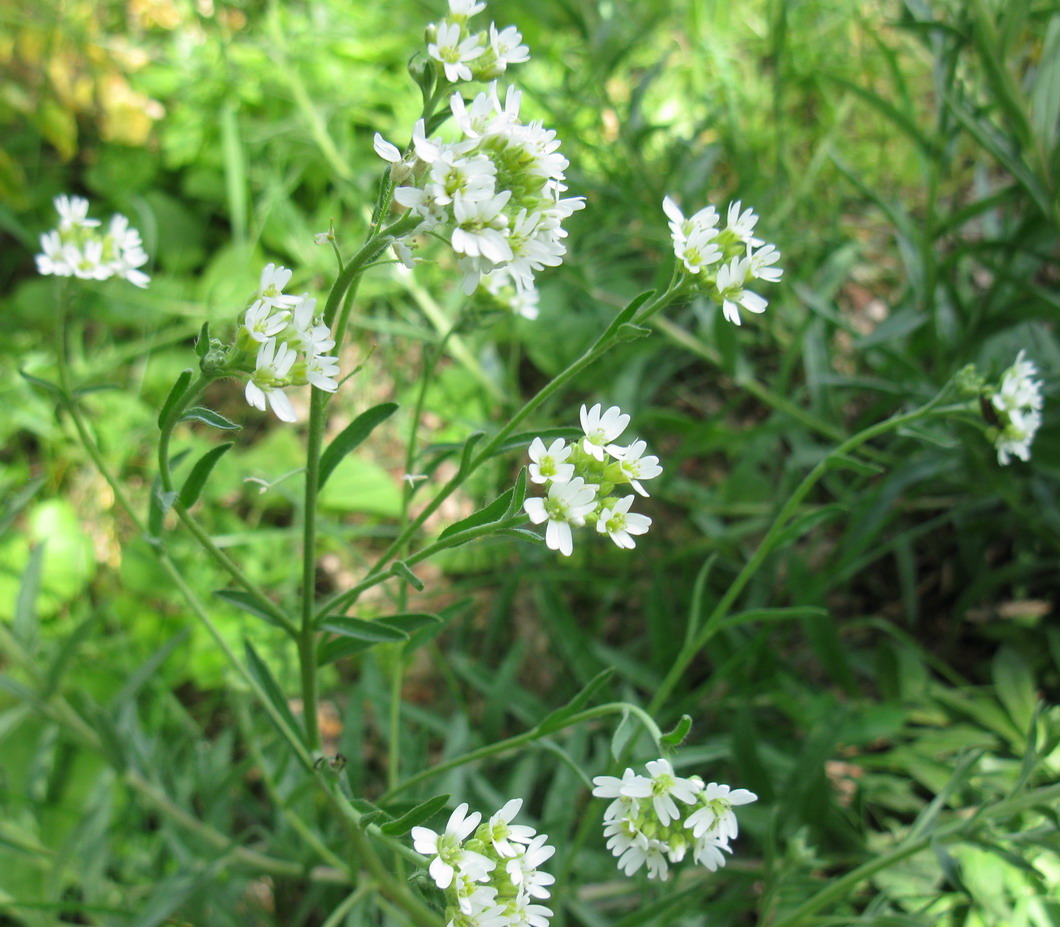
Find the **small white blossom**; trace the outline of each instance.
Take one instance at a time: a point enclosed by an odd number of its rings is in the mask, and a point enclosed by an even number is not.
[[[599,461],[603,462],[605,451],[611,452],[611,445],[624,431],[630,420],[630,415],[621,412],[619,406],[613,406],[601,413],[602,405],[598,402],[590,410],[583,404],[580,413],[580,421],[585,434],[582,444],[583,449]]]
[[[437,28],[435,41],[428,44],[428,54],[443,65],[446,80],[452,83],[472,80],[472,72],[466,63],[480,56],[485,50],[476,35],[471,35],[461,39],[461,28],[458,24],[442,22]]]
[[[289,309],[299,302],[299,297],[286,295],[282,291],[292,277],[292,270],[270,263],[261,272],[258,298],[265,306],[280,309]]]
[[[694,837],[698,839],[708,834],[713,835],[720,843],[727,844],[738,835],[738,823],[732,808],[756,801],[758,796],[746,789],[732,789],[727,785],[711,782],[695,798],[702,805],[685,819],[685,827],[691,830]]]
[[[646,442],[642,440],[636,440],[624,450],[620,458],[620,468],[629,480],[630,484],[638,494],[646,498],[650,494],[645,490],[639,481],[652,479],[662,473],[662,468],[659,464],[659,459],[656,455],[643,456],[647,446]]]
[[[440,834],[422,826],[412,828],[411,833],[416,851],[422,855],[434,857],[429,866],[429,873],[439,888],[446,889],[453,883],[457,868],[472,873],[472,881],[480,880],[474,873],[484,876],[494,869],[495,863],[480,854],[464,849],[463,843],[479,824],[482,815],[478,812],[467,815],[468,805],[462,802],[452,813],[447,823],[445,831]]]
[[[491,48],[496,58],[496,67],[499,72],[503,72],[509,64],[524,63],[530,59],[528,46],[521,44],[522,36],[515,26],[509,26],[499,32],[491,22],[489,31]]]
[[[723,303],[723,314],[726,319],[736,325],[741,325],[739,310],[740,306],[754,313],[762,313],[767,307],[767,301],[759,295],[744,288],[750,277],[751,258],[734,257],[730,263],[721,266],[718,271],[716,286]]]
[[[1037,375],[1036,365],[1025,358],[1025,351],[1021,350],[1013,363],[1004,373],[999,387],[991,398],[992,405],[997,410],[1000,421],[994,443],[997,451],[999,464],[1008,466],[1013,456],[1027,462],[1030,457],[1030,447],[1041,424],[1043,403],[1042,382],[1033,378]]]
[[[529,455],[532,462],[529,467],[529,477],[534,484],[543,484],[549,481],[560,483],[568,482],[574,475],[575,470],[574,465],[566,462],[571,455],[572,449],[561,437],[556,439],[546,448],[540,437],[535,437],[529,448]]]
[[[510,823],[522,807],[522,798],[516,798],[509,801],[487,821],[487,835],[492,845],[499,856],[507,858],[515,857],[519,851],[513,844],[529,844],[535,837],[535,829],[526,825],[515,825]]]
[[[283,391],[284,386],[290,385],[289,373],[296,358],[296,352],[286,344],[279,343],[273,339],[261,344],[257,356],[256,369],[247,382],[245,390],[246,399],[250,405],[262,411],[266,409],[266,398],[273,411],[281,421],[294,422],[297,418],[290,400]]]
[[[290,315],[289,311],[285,310],[273,312],[271,306],[259,299],[255,301],[247,311],[244,317],[244,328],[248,336],[256,342],[263,344],[285,329]]]
[[[573,548],[571,524],[582,525],[586,516],[596,508],[596,492],[598,487],[594,484],[586,484],[582,477],[576,477],[565,483],[552,482],[547,498],[528,498],[523,502],[524,509],[532,522],[538,524],[547,521],[546,532],[546,545],[553,550],[558,550],[563,556],[571,556]]]
[[[630,495],[615,503],[613,507],[604,507],[598,515],[597,531],[610,537],[619,548],[634,549],[636,545],[632,536],[646,533],[652,523],[650,517],[628,511],[636,497]]]

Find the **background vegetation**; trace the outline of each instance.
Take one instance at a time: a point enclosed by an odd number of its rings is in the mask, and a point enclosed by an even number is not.
[[[722,596],[798,480],[846,435],[929,398],[966,363],[996,377],[1024,347],[1046,378],[1045,422],[1029,463],[1002,468],[978,429],[952,422],[873,444],[868,467],[830,471],[738,603],[744,619],[719,626],[656,715],[664,730],[686,712],[695,719],[677,769],[755,790],[730,867],[663,886],[621,879],[604,847],[579,769],[607,771],[612,721],[563,732],[495,762],[462,765],[401,795],[410,800],[443,792],[485,807],[519,794],[557,848],[558,925],[848,924],[1055,927],[1060,923],[1057,813],[1035,798],[1060,775],[1060,629],[1056,626],[1060,455],[1055,416],[1060,10],[1046,2],[711,0],[506,0],[489,8],[499,25],[518,24],[535,58],[516,72],[529,112],[556,128],[587,209],[572,218],[568,265],[542,280],[542,316],[532,323],[481,310],[457,334],[425,399],[424,434],[436,449],[497,420],[573,359],[632,295],[668,280],[672,252],[660,202],[669,193],[689,209],[739,198],[759,212],[763,235],[782,249],[785,274],[767,312],[734,329],[706,302],[681,309],[586,373],[531,426],[571,425],[581,402],[619,403],[667,468],[652,488],[652,531],[631,555],[602,544],[579,544],[571,561],[510,538],[459,548],[424,575],[429,590],[401,603],[448,617],[443,635],[422,645],[404,688],[401,775],[525,730],[609,666],[611,695],[648,705],[689,632]],[[75,325],[73,365],[102,451],[146,511],[158,410],[203,321],[229,326],[267,259],[296,268],[292,292],[326,290],[333,258],[312,239],[333,220],[340,242],[362,235],[379,170],[371,135],[405,139],[419,103],[404,66],[441,6],[408,0],[385,3],[47,0],[3,7],[0,181],[0,499],[0,925],[404,924],[375,894],[343,886],[328,858],[352,853],[340,827],[314,823],[316,797],[119,509],[50,394],[21,375],[52,376],[54,286],[32,266],[55,193],[87,194],[99,215],[123,211],[144,234],[154,280],[146,292],[108,283],[90,288]],[[326,487],[324,592],[382,547],[401,508],[405,442],[423,363],[465,300],[445,260],[407,275],[390,269],[367,277],[354,310],[355,344],[346,363],[364,368],[335,401],[347,419],[385,399],[401,405],[362,457],[346,460]],[[271,590],[294,591],[300,455],[298,433],[248,409],[235,384],[213,384],[209,402],[245,428],[209,483],[202,514],[214,536]],[[392,653],[385,646],[330,670],[322,721],[355,794],[378,800],[385,787]],[[235,646],[249,635],[290,693],[298,687],[276,630],[214,598],[215,618]],[[438,513],[436,531],[509,486],[523,460],[514,451]],[[178,530],[169,543],[204,598],[226,583]],[[390,610],[401,591],[387,589],[369,607]]]

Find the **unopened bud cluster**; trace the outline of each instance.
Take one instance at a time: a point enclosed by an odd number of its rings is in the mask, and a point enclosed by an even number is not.
[[[204,357],[202,367],[210,376],[243,375],[247,377],[245,396],[251,406],[264,411],[267,404],[281,421],[293,422],[298,419],[285,389],[308,384],[331,393],[338,388],[339,361],[327,353],[336,346],[330,330],[316,310],[317,301],[306,294],[295,296],[282,292],[293,274],[290,269],[270,263],[261,271],[259,287],[248,303],[232,344],[220,350],[213,350]]]
[[[42,253],[35,256],[39,274],[97,280],[105,280],[113,276],[122,277],[142,289],[148,285],[150,277],[138,268],[149,262],[139,232],[130,226],[127,218],[119,213],[113,216],[105,232],[100,227],[100,221],[88,218],[89,202],[81,197],[60,195],[53,201],[60,220],[59,227],[41,235]]]
[[[725,227],[720,226],[721,218],[714,206],[708,206],[686,218],[671,198],[666,196],[662,206],[668,218],[675,255],[680,263],[679,268],[695,285],[697,290],[720,305],[726,319],[737,325],[741,325],[740,308],[756,313],[762,313],[768,305],[767,300],[749,288],[753,281],[777,282],[783,271],[774,265],[781,259],[777,247],[753,236],[758,217],[751,208],[744,209],[740,200],[728,205]]]
[[[439,833],[424,827],[414,827],[411,832],[416,852],[431,859],[428,870],[437,887],[445,893],[447,927],[546,927],[553,911],[538,901],[549,897],[554,877],[538,868],[554,854],[555,848],[546,844],[547,835],[539,834],[530,826],[511,823],[521,808],[522,799],[512,799],[485,822],[479,812],[468,814],[468,805],[464,802],[453,811],[443,832]]]
[[[570,557],[573,547],[571,526],[595,526],[598,533],[608,535],[619,548],[631,549],[635,547],[634,535],[644,534],[652,523],[650,517],[629,511],[636,497],[631,494],[619,495],[621,488],[628,486],[644,497],[649,496],[641,481],[654,478],[662,472],[657,456],[645,454],[647,443],[639,438],[626,447],[615,444],[629,423],[630,417],[614,405],[602,413],[599,402],[590,409],[583,405],[579,414],[585,437],[572,444],[557,438],[547,446],[540,437],[535,438],[529,448],[531,481],[548,487],[545,498],[527,498],[523,507],[534,524],[547,522],[545,539],[549,548]]]
[[[648,776],[640,776],[628,767],[622,777],[600,776],[594,778],[593,796],[614,799],[604,813],[604,835],[621,871],[629,876],[646,866],[649,878],[664,880],[669,878],[669,864],[679,863],[690,853],[695,862],[713,871],[725,864],[725,853],[731,853],[730,841],[738,836],[738,823],[732,807],[754,802],[758,796],[745,789],[732,790],[729,786],[717,783],[706,784],[697,776],[685,778],[676,776],[668,759],[660,759],[646,763]]]

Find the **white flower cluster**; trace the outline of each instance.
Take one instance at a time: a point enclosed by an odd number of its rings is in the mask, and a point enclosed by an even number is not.
[[[668,864],[681,862],[690,850],[694,861],[713,871],[725,864],[724,852],[731,853],[730,841],[738,835],[738,823],[732,807],[754,802],[758,796],[745,789],[731,790],[729,786],[716,783],[706,784],[697,776],[686,778],[676,776],[668,759],[660,759],[646,763],[648,776],[637,775],[628,767],[622,777],[600,776],[594,778],[593,796],[614,799],[604,813],[604,832],[608,848],[618,860],[618,866],[628,877],[646,865],[649,878],[665,880],[669,877]]]
[[[1014,362],[1004,373],[999,388],[991,395],[991,402],[1000,420],[994,441],[1000,465],[1007,465],[1013,455],[1026,462],[1030,456],[1030,446],[1041,423],[1043,402],[1041,381],[1034,378],[1038,370],[1033,362],[1025,359],[1025,351],[1021,350]]]
[[[130,227],[127,217],[117,214],[113,216],[105,233],[100,228],[100,221],[88,218],[89,202],[81,197],[61,195],[53,200],[60,219],[59,227],[40,236],[43,253],[36,255],[37,270],[41,275],[72,276],[83,279],[104,280],[114,276],[122,277],[142,289],[148,285],[150,277],[140,269],[148,260],[139,232]]]
[[[464,277],[464,292],[471,294],[481,282],[494,296],[509,288],[514,292],[515,310],[532,318],[536,313],[535,273],[545,267],[558,266],[566,254],[564,220],[585,204],[582,197],[565,197],[564,173],[569,163],[560,152],[555,132],[538,123],[525,124],[519,121],[521,94],[510,86],[502,103],[495,81],[468,105],[458,93],[451,95],[450,106],[458,136],[453,142],[426,138],[422,119],[415,126],[410,153],[406,156],[377,134],[374,146],[378,155],[391,163],[395,182],[407,184],[396,189],[394,199],[424,220],[413,235],[444,227]],[[405,266],[413,266],[412,252],[402,241],[394,247]]]
[[[521,808],[522,799],[512,799],[484,823],[479,812],[468,814],[468,805],[464,802],[453,811],[443,832],[439,833],[424,827],[414,827],[411,832],[416,852],[431,858],[428,872],[447,898],[447,927],[547,927],[553,911],[537,901],[548,898],[554,877],[538,868],[554,854],[555,848],[546,844],[547,835],[537,834],[531,826],[511,824]]]
[[[743,209],[740,200],[728,206],[725,227],[720,227],[721,216],[713,206],[706,206],[687,219],[671,198],[665,197],[662,206],[668,218],[675,254],[685,272],[693,278],[701,291],[722,306],[724,317],[736,325],[741,325],[740,308],[756,313],[762,313],[768,304],[764,298],[747,287],[755,280],[777,282],[783,271],[774,265],[781,259],[776,247],[753,236],[758,217],[751,208]]]
[[[237,356],[244,359],[254,358],[254,370],[246,369],[249,374],[245,390],[246,400],[255,408],[265,411],[266,401],[280,420],[293,423],[297,418],[289,398],[284,391],[285,387],[309,384],[332,393],[337,389],[338,360],[326,353],[336,346],[330,330],[316,311],[316,300],[305,294],[299,297],[284,294],[283,290],[292,276],[292,270],[270,263],[262,270],[259,289],[251,301],[236,336]]]
[[[437,64],[449,83],[477,80],[491,80],[503,74],[509,65],[529,61],[529,50],[522,42],[522,36],[513,25],[500,30],[491,22],[488,31],[473,32],[467,27],[470,17],[484,10],[486,5],[476,0],[449,0],[449,14],[441,23],[429,25],[427,29],[428,54]]]
[[[549,548],[570,557],[573,547],[571,526],[595,525],[598,533],[608,535],[619,548],[632,549],[636,546],[632,536],[644,534],[651,524],[651,518],[630,511],[635,496],[627,495],[620,499],[615,493],[619,486],[628,485],[645,498],[649,495],[640,482],[657,476],[663,471],[656,456],[645,454],[647,443],[639,439],[624,447],[613,443],[627,427],[631,417],[615,405],[603,412],[599,403],[590,408],[581,407],[580,418],[585,437],[569,446],[561,437],[547,446],[539,436],[529,446],[531,482],[548,486],[546,498],[528,498],[523,503],[525,511],[534,525],[547,521],[545,540]]]

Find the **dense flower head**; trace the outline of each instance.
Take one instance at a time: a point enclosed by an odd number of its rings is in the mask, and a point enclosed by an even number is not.
[[[555,848],[547,844],[547,835],[539,834],[530,826],[512,823],[522,807],[522,799],[512,799],[485,821],[479,812],[468,814],[469,806],[464,802],[453,811],[443,831],[437,832],[422,826],[412,828],[411,834],[416,852],[430,859],[428,871],[438,888],[445,892],[447,927],[547,927],[553,911],[539,902],[548,898],[555,877],[539,868],[555,853]]]
[[[324,391],[333,392],[338,388],[339,364],[337,358],[328,353],[336,346],[330,330],[317,310],[317,301],[306,294],[296,296],[283,292],[293,276],[290,269],[269,262],[261,272],[258,288],[248,301],[232,342],[228,346],[215,341],[202,360],[203,370],[214,376],[234,375],[246,377],[245,394],[248,404],[262,411],[269,407],[281,421],[294,422],[297,416],[286,389],[309,384]]]
[[[392,144],[377,136],[374,150],[391,164],[392,177],[398,185],[393,199],[423,220],[413,235],[429,231],[448,239],[463,275],[464,292],[470,294],[481,285],[488,294],[528,319],[537,316],[536,272],[560,264],[566,252],[564,221],[585,204],[582,197],[566,197],[565,171],[569,163],[560,152],[555,132],[538,123],[522,123],[519,118],[521,94],[510,87],[502,97],[495,81],[468,103],[456,92],[449,101],[457,137],[450,140],[424,137],[422,125],[417,126],[409,152],[404,155]]]
[[[725,853],[731,853],[730,841],[738,836],[738,826],[733,807],[753,802],[758,797],[746,789],[736,789],[717,783],[706,784],[697,776],[685,778],[676,775],[668,759],[661,758],[646,764],[647,775],[639,775],[627,767],[622,777],[600,776],[594,778],[593,796],[613,799],[604,812],[604,832],[607,847],[617,859],[620,870],[630,876],[644,866],[650,878],[664,880],[669,877],[669,865],[681,862],[690,851],[694,861],[713,871],[725,864]]]
[[[759,218],[752,208],[743,208],[741,201],[732,202],[727,208],[725,225],[721,225],[721,217],[713,206],[707,206],[687,218],[670,196],[663,200],[663,208],[668,219],[674,251],[682,273],[695,284],[696,289],[719,304],[726,319],[737,325],[741,324],[740,308],[758,314],[766,309],[768,302],[751,288],[755,281],[777,282],[783,273],[776,265],[781,256],[775,246],[755,237],[754,232]]]
[[[987,391],[997,424],[994,435],[994,442],[1000,465],[1007,465],[1014,456],[1026,462],[1030,457],[1030,446],[1041,423],[1043,402],[1042,381],[1035,379],[1037,368],[1035,364],[1025,358],[1025,351],[1021,350],[1013,363],[1004,373],[998,388]]]
[[[54,204],[60,220],[57,228],[41,236],[42,253],[35,256],[39,274],[87,279],[104,280],[114,276],[120,277],[144,289],[151,278],[140,269],[148,260],[139,232],[130,226],[127,217],[115,214],[105,230],[101,229],[101,221],[88,218],[89,201],[81,197],[61,195],[55,198]]]
[[[533,524],[546,523],[545,539],[549,548],[569,557],[573,551],[573,527],[594,527],[599,534],[607,535],[619,548],[634,549],[633,537],[646,533],[651,524],[650,517],[629,511],[636,497],[622,492],[622,487],[629,486],[642,496],[649,496],[641,482],[657,476],[663,471],[655,455],[645,455],[646,442],[638,439],[626,447],[614,443],[624,432],[631,418],[615,405],[604,410],[599,402],[590,408],[583,405],[579,413],[584,436],[571,444],[562,438],[553,439],[547,446],[541,437],[534,438],[529,448],[529,477],[532,483],[546,487],[546,497],[528,497],[522,505]]]
[[[492,21],[486,30],[473,30],[469,23],[471,17],[485,10],[487,4],[470,0],[449,0],[449,13],[441,22],[430,24],[426,31],[427,53],[440,76],[450,83],[491,80],[504,73],[509,65],[529,61],[529,50],[522,42],[522,37],[515,25],[499,29]]]

